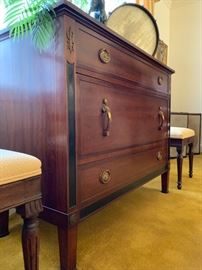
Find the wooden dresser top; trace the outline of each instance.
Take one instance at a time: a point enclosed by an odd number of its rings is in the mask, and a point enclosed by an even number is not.
[[[129,51],[135,54],[145,60],[149,62],[151,62],[167,72],[171,74],[174,73],[174,70],[162,63],[152,56],[142,50],[138,47],[128,41],[123,37],[119,35],[110,29],[102,23],[101,23],[97,21],[86,13],[71,3],[64,0],[61,0],[55,9],[57,16],[67,15],[68,16],[74,19],[78,22],[82,24],[96,32],[100,34],[104,37],[122,46]]]

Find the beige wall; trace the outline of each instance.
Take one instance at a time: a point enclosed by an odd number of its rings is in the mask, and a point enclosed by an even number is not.
[[[202,0],[193,0],[191,3],[177,7],[171,8],[170,19],[170,49],[169,64],[176,70],[176,74],[173,76],[172,91],[172,111],[197,112],[202,112],[202,87],[201,52],[202,48],[201,33],[202,33],[201,24],[202,19],[201,10]]]
[[[176,72],[172,77],[171,111],[176,112],[202,113],[202,0],[161,0],[155,4],[154,14],[160,31],[160,36],[168,46],[168,65],[173,68]],[[202,136],[201,138],[201,153],[202,151]]]
[[[202,38],[202,0],[161,0],[155,4],[155,12],[154,14],[158,24],[161,38],[168,44],[169,57],[168,58],[168,63],[176,72],[172,78],[172,95],[171,110],[178,112],[198,112],[202,113]]]
[[[170,38],[170,11],[169,7],[166,3],[166,2],[161,0],[161,1],[155,3],[154,12],[154,16],[156,20],[159,29],[159,33],[160,39],[164,41],[168,46],[169,49]],[[168,51],[168,65],[169,63],[169,50]]]

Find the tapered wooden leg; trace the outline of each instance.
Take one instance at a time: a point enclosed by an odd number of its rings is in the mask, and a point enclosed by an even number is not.
[[[183,158],[182,149],[183,151],[182,147],[177,147],[177,171],[178,177],[177,184],[177,188],[180,189],[182,188],[182,172]]]
[[[190,143],[189,146],[189,177],[192,178],[193,174],[193,143]]]
[[[0,213],[0,237],[3,237],[9,234],[9,227],[8,229],[9,225],[8,226],[9,222],[9,211],[5,211],[5,212]]]
[[[24,264],[25,270],[38,270],[39,268],[39,245],[38,224],[38,218],[37,220],[38,215],[42,210],[41,201],[39,200],[37,201],[31,202],[17,208],[17,213],[19,213],[22,217],[24,221],[22,232],[22,246],[23,250]]]
[[[27,218],[29,219],[24,219],[24,223],[22,233],[22,241],[23,253],[25,269],[28,270],[38,270],[39,268],[39,243],[38,226],[38,222],[37,218]]]
[[[76,270],[76,260],[77,240],[77,229],[78,225],[74,225],[66,228],[58,226],[59,249],[60,253],[60,258],[61,270]]]
[[[161,177],[162,191],[164,193],[168,193],[169,191],[169,169],[168,171],[162,174]]]

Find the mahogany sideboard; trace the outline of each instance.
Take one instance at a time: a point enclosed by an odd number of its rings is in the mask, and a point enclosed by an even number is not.
[[[0,148],[4,148],[29,153],[41,159],[43,166],[42,184],[44,212],[42,218],[58,226],[61,270],[76,270],[77,225],[81,219],[118,196],[131,189],[142,185],[160,174],[162,178],[162,192],[168,193],[169,157],[169,126],[171,75],[173,70],[164,65],[131,44],[69,3],[61,3],[56,8],[57,18],[56,22],[57,32],[55,39],[45,53],[39,53],[33,46],[28,35],[18,41],[14,41],[8,37],[8,32],[3,32],[0,36]]]

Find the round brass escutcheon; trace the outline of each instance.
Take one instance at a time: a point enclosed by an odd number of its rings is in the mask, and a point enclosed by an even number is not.
[[[157,156],[157,160],[161,161],[163,157],[162,158],[162,154],[161,151],[158,151],[157,154],[156,158]]]
[[[164,77],[160,76],[158,78],[158,84],[161,85],[163,84],[163,78]]]
[[[106,64],[110,62],[111,61],[111,57],[109,51],[106,49],[100,49],[98,54],[99,56],[99,58],[101,62]]]
[[[99,178],[101,183],[103,184],[107,184],[111,179],[111,173],[109,169],[102,171]]]

